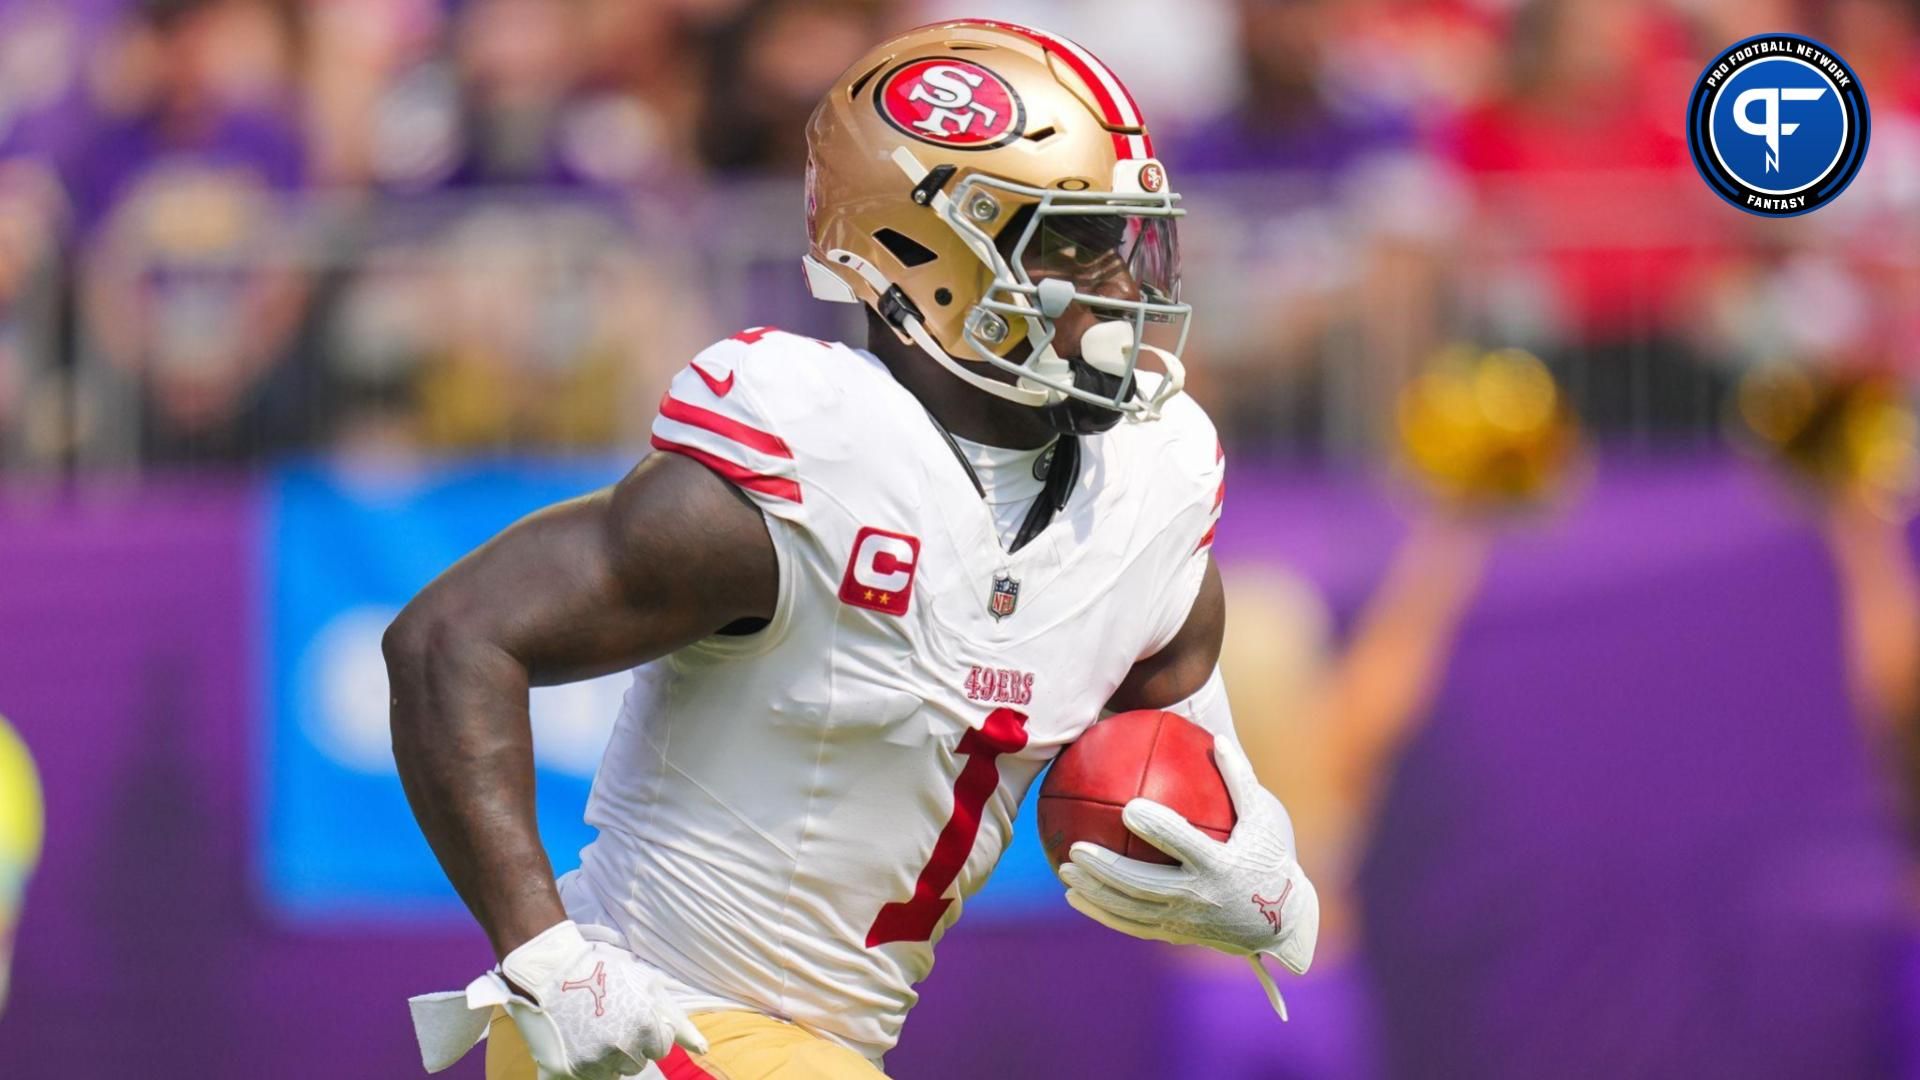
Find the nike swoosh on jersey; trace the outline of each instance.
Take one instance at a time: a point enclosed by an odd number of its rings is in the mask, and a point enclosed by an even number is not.
[[[725,379],[717,379],[696,364],[688,364],[717,397],[725,397],[733,388],[735,373],[731,371],[727,372]]]

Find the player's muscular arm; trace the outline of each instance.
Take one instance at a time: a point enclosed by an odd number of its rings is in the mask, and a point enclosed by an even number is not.
[[[700,465],[676,454],[654,454],[614,487],[542,510],[522,520],[452,566],[409,603],[385,634],[395,761],[415,816],[452,883],[502,956],[565,917],[536,828],[528,688],[592,677],[651,660],[742,620],[772,617],[779,572],[765,521],[735,488]]]
[[[1113,712],[1170,707],[1197,694],[1211,676],[1220,656],[1225,624],[1224,591],[1216,565],[1209,558],[1202,585],[1179,632],[1162,649],[1136,663],[1108,702],[1107,708]]]

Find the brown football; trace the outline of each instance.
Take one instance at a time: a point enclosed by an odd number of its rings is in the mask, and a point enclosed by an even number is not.
[[[1176,861],[1132,834],[1122,822],[1122,808],[1136,796],[1165,804],[1214,839],[1226,840],[1235,821],[1230,795],[1212,756],[1213,734],[1177,714],[1152,709],[1117,714],[1093,725],[1058,756],[1044,780],[1038,801],[1037,822],[1046,855],[1056,869],[1068,856],[1072,844],[1082,839],[1139,860],[1172,865]]]

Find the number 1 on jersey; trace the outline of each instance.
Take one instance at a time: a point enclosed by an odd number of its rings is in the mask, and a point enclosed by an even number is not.
[[[959,875],[975,844],[985,804],[999,785],[998,756],[1022,750],[1028,741],[1025,713],[1000,707],[989,714],[982,728],[968,731],[961,739],[956,751],[968,758],[954,785],[954,810],[938,836],[931,855],[917,879],[911,900],[884,904],[869,929],[866,945],[870,948],[895,941],[927,941],[952,901],[944,896]]]

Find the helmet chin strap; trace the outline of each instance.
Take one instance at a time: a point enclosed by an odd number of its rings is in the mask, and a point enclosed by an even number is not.
[[[919,348],[954,376],[974,387],[999,398],[1030,407],[1043,407],[1065,397],[1055,391],[1011,384],[989,378],[971,369],[941,348],[926,331],[919,319],[910,314],[901,314],[896,324]],[[877,296],[885,296],[893,286],[875,267],[857,255],[843,249],[834,249],[826,253],[834,262],[853,270],[872,288]]]

